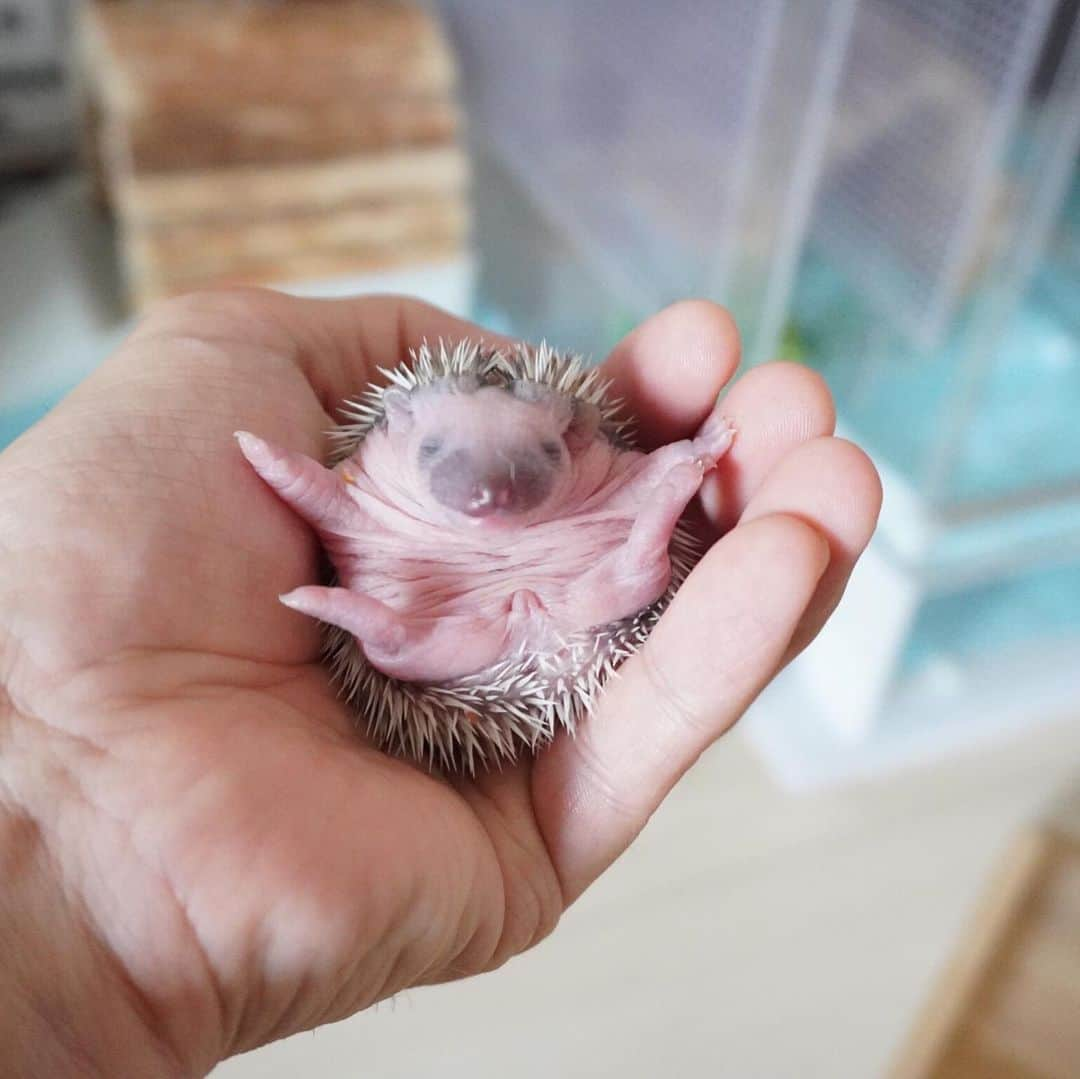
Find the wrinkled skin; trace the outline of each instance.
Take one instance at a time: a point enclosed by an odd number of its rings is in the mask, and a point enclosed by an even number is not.
[[[731,442],[732,430],[718,412],[712,412],[695,435],[647,453],[618,448],[598,430],[599,412],[530,383],[514,393],[496,387],[466,388],[443,384],[406,393],[390,391],[385,424],[371,432],[354,455],[334,469],[243,432],[237,436],[246,458],[280,498],[318,533],[341,582],[335,587],[304,586],[282,597],[286,605],[353,633],[369,662],[384,673],[408,681],[441,682],[482,671],[520,650],[555,652],[573,634],[636,614],[662,596],[670,580],[669,544],[677,521]]]
[[[0,1042],[11,1074],[194,1075],[242,1049],[348,1015],[400,990],[495,968],[551,931],[566,908],[625,849],[684,771],[738,719],[758,691],[823,625],[873,527],[881,493],[873,468],[858,448],[832,437],[833,407],[821,379],[796,364],[765,364],[736,380],[722,402],[740,435],[700,489],[701,534],[711,546],[638,656],[627,662],[575,739],[560,735],[542,754],[500,772],[450,782],[378,752],[359,737],[320,664],[318,626],[277,603],[277,594],[319,581],[318,537],[257,478],[237,451],[232,432],[246,428],[318,461],[336,403],[426,339],[471,337],[480,331],[418,302],[387,298],[314,302],[246,289],[187,297],[160,307],[95,375],[0,457]],[[652,448],[694,435],[735,371],[739,349],[731,318],[710,303],[688,302],[659,313],[619,343],[604,365]],[[738,821],[716,819],[713,830],[738,829]]]

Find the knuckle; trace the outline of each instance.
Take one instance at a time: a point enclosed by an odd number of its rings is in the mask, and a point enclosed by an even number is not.
[[[586,731],[582,731],[574,743],[579,767],[579,787],[589,792],[589,796],[597,801],[616,819],[628,822],[636,822],[640,816],[640,805],[627,794],[626,789],[600,754],[595,751]]]
[[[650,648],[646,647],[640,653],[641,669],[658,714],[667,727],[677,734],[681,732],[691,734],[695,741],[711,741],[715,736],[709,716],[699,703],[690,699],[679,687],[676,680],[672,678]]]
[[[212,342],[243,342],[251,337],[253,326],[274,324],[275,313],[288,298],[264,289],[249,287],[198,290],[159,301],[149,307],[139,323],[134,336],[140,338],[187,338]]]
[[[253,287],[238,287],[228,287],[199,289],[160,301],[150,309],[150,317],[156,317],[230,314],[246,314],[266,306],[273,294],[266,290]]]

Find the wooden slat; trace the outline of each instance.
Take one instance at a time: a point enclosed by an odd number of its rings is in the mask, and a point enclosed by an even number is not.
[[[432,15],[420,5],[389,0],[310,0],[306,3],[254,3],[249,0],[95,0],[83,29],[107,109],[128,116],[172,116],[257,105],[323,105],[349,98],[353,100],[405,96],[445,96],[454,89],[456,75],[452,56]]]
[[[92,0],[85,7],[80,36],[89,95],[98,118],[97,148],[105,187],[119,220],[121,250],[134,302],[224,282],[270,283],[356,274],[438,259],[460,252],[468,235],[468,163],[458,143],[461,129],[454,60],[440,26],[427,5],[399,0],[172,0]]]
[[[893,1074],[895,1079],[1068,1079],[1080,1075],[1080,843],[1059,826],[1047,825],[1024,836],[1009,853],[972,926],[932,998]]]
[[[202,273],[187,277],[182,274],[169,277],[148,269],[130,283],[131,304],[138,311],[153,302],[196,289],[217,285],[280,285],[306,281],[327,281],[406,267],[430,265],[449,261],[461,254],[461,242],[456,239],[441,241],[430,239],[424,243],[372,249],[359,246],[346,250],[296,252],[283,259],[262,259],[234,265],[214,277]]]
[[[431,199],[332,211],[325,213],[292,215],[251,222],[233,223],[220,221],[183,223],[157,229],[138,229],[123,236],[136,273],[152,268],[166,276],[206,274],[215,275],[261,260],[286,260],[293,254],[313,250],[363,250],[371,254],[381,250],[392,256],[396,249],[463,241],[469,219],[465,205],[459,199]]]
[[[112,116],[110,140],[120,148],[127,168],[137,173],[163,173],[223,166],[288,164],[331,161],[342,156],[401,147],[425,147],[453,142],[461,125],[458,107],[450,98],[430,96],[383,98],[376,102],[348,99],[317,105],[287,103],[223,108],[217,112],[180,113],[134,119]]]
[[[436,197],[465,197],[469,176],[468,160],[463,150],[455,146],[357,155],[313,165],[208,169],[171,174],[137,174],[122,179],[114,193],[119,212],[129,225],[254,217],[347,207],[361,203]]]

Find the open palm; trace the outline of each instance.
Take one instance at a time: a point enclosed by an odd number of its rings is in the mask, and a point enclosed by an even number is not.
[[[187,297],[160,308],[101,369],[45,420],[0,456],[0,709],[12,712],[0,754],[0,800],[27,818],[95,947],[118,975],[162,1056],[181,1072],[197,1074],[228,1054],[347,1015],[402,988],[487,970],[541,939],[571,902],[630,842],[677,778],[738,716],[780,666],[810,640],[829,613],[874,525],[880,497],[874,469],[855,447],[832,438],[833,408],[821,381],[796,365],[768,364],[735,383],[724,404],[741,435],[702,495],[703,525],[716,540],[643,651],[625,666],[576,740],[563,736],[534,760],[471,780],[434,777],[365,745],[318,663],[318,626],[277,603],[278,594],[319,577],[315,538],[248,470],[230,436],[242,427],[318,458],[336,405],[428,337],[492,336],[423,304],[391,298],[322,302],[240,290]],[[726,313],[695,301],[660,312],[622,342],[606,363],[650,443],[687,436],[708,412],[737,363],[737,339]]]

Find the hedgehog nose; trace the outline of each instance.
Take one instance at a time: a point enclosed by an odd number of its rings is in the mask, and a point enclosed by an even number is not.
[[[550,471],[544,472],[542,464],[526,453],[511,454],[501,453],[496,460],[462,450],[449,455],[432,469],[428,483],[431,494],[438,503],[457,513],[481,520],[521,515],[539,506],[550,493],[553,485],[553,477]]]
[[[490,515],[509,506],[513,499],[513,486],[508,477],[497,479],[486,479],[473,484],[465,510],[470,516],[479,517]]]

